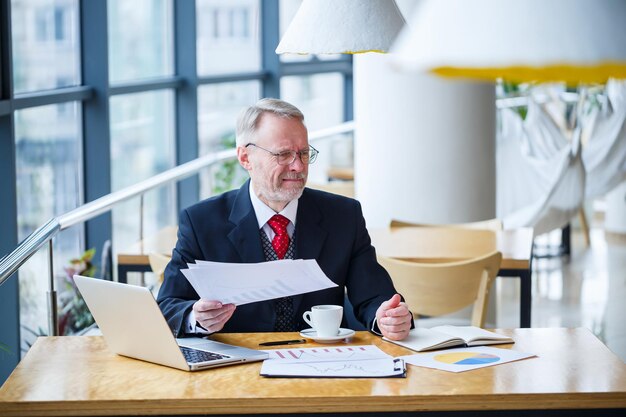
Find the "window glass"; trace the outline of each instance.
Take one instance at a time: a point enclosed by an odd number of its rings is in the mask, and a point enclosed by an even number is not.
[[[333,126],[343,122],[344,97],[343,75],[336,73],[301,76],[287,76],[281,78],[281,98],[293,104],[301,110],[305,117],[305,123],[309,132]],[[350,156],[345,153],[351,153],[351,149],[342,150],[340,145],[335,145],[334,141],[324,141],[313,145],[321,152],[314,164],[309,168],[309,180],[313,182],[326,182],[328,168],[332,166],[345,165],[344,159]],[[346,141],[335,142],[339,144]]]
[[[11,0],[11,14],[14,92],[17,94],[22,93],[77,85],[81,83],[80,68],[78,0]]]
[[[72,210],[81,204],[82,154],[81,148],[80,107],[76,101],[62,104],[44,106],[16,111],[14,116],[15,124],[18,240],[22,240],[52,218]],[[48,288],[48,254],[46,245],[19,269],[20,318],[21,324],[22,350],[26,351],[38,335],[48,334],[46,292]],[[76,226],[60,232],[53,240],[55,280],[59,303],[59,322],[61,334],[72,333],[68,314],[64,310],[71,285],[67,279],[64,267],[68,266],[70,260],[81,256],[83,244],[82,227]]]
[[[149,78],[173,75],[173,17],[171,0],[108,0],[108,9],[109,79],[111,84]]]
[[[261,67],[261,62],[259,12],[259,0],[235,0],[231,1],[215,0],[196,0],[197,20],[197,71],[200,76],[237,72],[258,71]]]
[[[110,101],[111,145],[111,170],[112,190],[117,191],[171,168],[175,165],[174,126],[173,119],[174,108],[173,101],[173,90],[160,90],[150,92],[113,96]],[[118,252],[127,248],[140,239],[142,232],[144,237],[152,235],[163,227],[176,224],[176,200],[175,185],[171,184],[157,188],[146,193],[143,202],[143,210],[140,210],[140,197],[116,205],[112,212],[113,226],[113,236],[112,240],[114,252]]]
[[[199,141],[199,155],[206,155],[212,152],[235,147],[235,125],[238,114],[244,107],[254,104],[260,97],[260,83],[256,81],[238,82],[214,84],[201,86],[198,91],[199,113],[198,119]],[[235,159],[214,165],[206,172],[202,172],[200,176],[200,196],[204,198],[240,186],[248,177],[247,173],[241,168]]]

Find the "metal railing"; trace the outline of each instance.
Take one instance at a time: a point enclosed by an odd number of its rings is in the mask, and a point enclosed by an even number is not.
[[[158,187],[185,179],[214,164],[232,159],[236,157],[235,149],[230,149],[195,159],[163,172],[143,181],[107,195],[85,204],[62,215],[53,218],[37,229],[26,238],[11,252],[0,259],[0,286],[11,276],[32,256],[47,243],[49,252],[49,280],[48,303],[49,326],[50,334],[55,336],[58,332],[56,321],[56,293],[54,289],[54,277],[52,265],[52,239],[60,232],[72,226],[89,220],[112,209],[116,204],[138,196],[142,196],[146,192]],[[354,131],[354,122],[350,121],[332,127],[311,132],[308,139],[312,142],[316,142],[338,135]]]

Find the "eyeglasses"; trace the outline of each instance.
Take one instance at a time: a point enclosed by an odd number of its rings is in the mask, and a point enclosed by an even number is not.
[[[252,143],[248,143],[244,147],[253,146],[269,153],[276,158],[278,164],[283,166],[292,164],[295,160],[298,155],[303,164],[312,164],[316,159],[319,153],[320,152],[310,145],[307,150],[297,151],[293,151],[293,150],[276,153]]]

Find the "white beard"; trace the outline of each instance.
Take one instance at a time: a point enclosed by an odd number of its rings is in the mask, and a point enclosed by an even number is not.
[[[259,184],[255,183],[254,188],[258,194],[259,198],[268,202],[272,202],[289,203],[289,202],[300,198],[304,190],[304,186],[300,188],[276,189],[270,187],[265,184]],[[298,178],[304,179],[304,184],[306,184],[306,176],[301,174],[294,175],[289,175],[283,178],[297,179]]]
[[[294,200],[299,199],[303,192],[304,187],[298,189],[276,190],[268,190],[263,187],[259,187],[255,185],[260,199],[269,201],[278,202],[283,202],[287,203]]]

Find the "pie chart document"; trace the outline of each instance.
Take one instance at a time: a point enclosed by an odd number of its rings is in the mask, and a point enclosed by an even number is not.
[[[512,350],[481,346],[482,347],[462,348],[448,349],[399,357],[407,363],[412,365],[452,372],[462,372],[497,365],[529,358],[536,357],[536,355]]]

